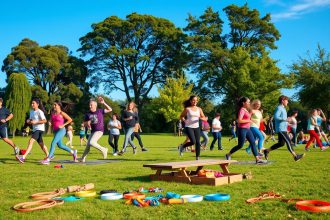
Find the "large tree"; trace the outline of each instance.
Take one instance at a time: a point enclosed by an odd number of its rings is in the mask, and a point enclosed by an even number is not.
[[[179,79],[172,78],[168,78],[165,83],[163,87],[158,88],[159,96],[152,101],[157,108],[157,112],[163,114],[167,122],[173,124],[174,133],[176,133],[176,125],[179,119],[180,114],[183,110],[183,102],[188,99],[191,94],[192,89],[194,85],[188,85],[186,80],[182,75]]]
[[[276,65],[276,61],[270,58],[269,53],[269,49],[276,49],[275,42],[280,36],[278,31],[271,22],[270,15],[262,17],[256,9],[250,10],[247,4],[241,7],[234,5],[230,5],[224,9],[228,19],[230,29],[229,33],[223,33],[223,21],[220,17],[219,12],[215,12],[212,8],[208,8],[199,18],[189,15],[188,20],[188,24],[185,30],[189,36],[189,49],[192,60],[192,72],[197,74],[199,92],[201,96],[221,98],[228,108],[234,109],[233,106],[240,96],[248,96],[251,98],[260,98],[269,110],[276,104],[273,97],[279,95],[281,88],[290,86],[291,81],[289,77],[281,73],[279,69]]]
[[[318,46],[316,54],[313,56],[309,54],[307,58],[300,57],[291,67],[291,70],[295,77],[296,81],[295,86],[298,91],[297,95],[299,99],[303,105],[309,108],[321,108],[325,111],[330,112],[330,54],[325,49]]]
[[[10,75],[8,84],[6,90],[5,99],[6,103],[6,107],[12,112],[14,116],[9,122],[9,128],[15,136],[15,131],[22,128],[25,124],[26,114],[30,108],[31,94],[31,88],[24,73],[14,73]]]
[[[57,99],[61,99],[67,102],[77,102],[82,95],[83,91],[88,91],[88,84],[86,84],[87,73],[87,69],[84,61],[70,55],[68,50],[65,46],[57,45],[51,45],[41,46],[36,42],[29,39],[23,39],[18,46],[14,47],[9,55],[5,59],[3,62],[2,70],[6,72],[7,77],[16,72],[24,73],[29,81],[35,86],[33,91],[44,90],[48,96],[47,101],[51,102]]]
[[[83,36],[80,40],[82,46],[79,50],[86,56],[90,58],[88,62],[92,77],[91,81],[95,87],[102,85],[107,92],[118,90],[124,93],[128,101],[134,100],[141,110],[143,104],[142,100],[146,98],[154,86],[161,83],[164,83],[166,78],[184,67],[185,60],[186,56],[183,49],[185,41],[185,36],[180,29],[168,20],[148,15],[142,15],[133,13],[126,16],[126,19],[122,19],[115,16],[108,17],[104,21],[92,25],[92,31]]]

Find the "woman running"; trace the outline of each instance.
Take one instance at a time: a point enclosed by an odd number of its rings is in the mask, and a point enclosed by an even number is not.
[[[230,141],[233,139],[237,141],[237,137],[236,133],[237,131],[236,124],[236,120],[234,120],[230,125],[231,135],[233,135],[229,138],[229,142]]]
[[[271,151],[275,150],[285,145],[286,144],[289,151],[292,155],[295,161],[299,161],[300,159],[304,157],[305,154],[296,154],[293,149],[291,145],[291,142],[287,132],[288,124],[287,112],[285,108],[288,104],[289,100],[287,96],[281,95],[278,100],[279,104],[276,109],[274,114],[275,124],[275,130],[278,134],[278,143],[277,143],[273,145],[268,149],[263,150],[266,160],[268,160],[268,156],[270,152]]]
[[[50,164],[50,162],[54,157],[54,156],[56,145],[61,149],[66,151],[72,155],[73,156],[73,160],[76,161],[77,157],[77,150],[72,150],[67,146],[63,144],[62,139],[65,135],[65,126],[71,123],[72,122],[72,118],[62,111],[62,105],[60,101],[55,101],[53,105],[53,109],[51,115],[51,124],[53,129],[54,135],[54,137],[52,141],[49,153],[49,156],[45,159],[41,161],[41,164],[48,165]]]
[[[248,110],[250,107],[250,102],[249,98],[245,97],[241,97],[238,102],[237,105],[237,118],[238,126],[237,130],[238,136],[238,145],[237,145],[231,149],[229,153],[225,155],[225,156],[227,160],[231,160],[231,155],[243,147],[245,140],[247,139],[251,146],[253,154],[256,160],[256,164],[261,164],[265,163],[258,155],[258,151],[257,151],[255,143],[255,139],[251,130],[250,131],[251,116],[250,112]]]
[[[221,142],[222,135],[221,134],[222,128],[221,124],[220,119],[221,114],[220,113],[216,113],[214,119],[212,121],[212,131],[213,139],[210,148],[211,152],[214,148],[214,144],[218,141],[218,150],[223,150],[223,148]]]
[[[133,111],[136,115],[137,116],[137,120],[135,125],[133,134],[131,135],[131,139],[133,142],[134,138],[135,137],[136,137],[138,141],[139,145],[141,148],[142,152],[148,151],[148,149],[144,147],[141,137],[139,133],[142,132],[142,129],[139,122],[138,110],[137,107],[134,107]]]
[[[264,137],[259,128],[260,128],[260,124],[263,120],[263,118],[262,114],[260,110],[261,105],[261,101],[257,99],[258,100],[253,100],[251,105],[252,109],[251,110],[251,118],[250,129],[252,132],[254,136],[255,140],[258,140],[258,154],[259,156],[263,156],[261,153],[263,146]],[[250,144],[248,148],[246,148],[246,151],[249,155],[251,152],[251,146]]]
[[[97,106],[97,102],[94,100],[90,100],[89,106],[90,110],[85,116],[84,121],[85,126],[86,126],[91,129],[91,133],[88,139],[86,147],[82,156],[78,161],[85,162],[86,158],[90,151],[91,146],[102,152],[103,158],[104,159],[108,158],[107,157],[108,148],[102,147],[102,146],[98,144],[98,140],[102,137],[104,130],[104,114],[108,113],[112,111],[111,107],[107,104],[105,102],[103,98],[102,97],[98,97],[98,101],[102,104],[104,105],[105,109],[98,109]]]
[[[6,108],[2,106],[3,102],[3,100],[4,99],[0,98],[0,138],[5,142],[8,144],[13,148],[16,159],[18,159],[20,150],[19,149],[13,142],[13,141],[8,138],[7,123],[9,120],[13,118],[13,114]]]
[[[200,147],[201,145],[200,140],[200,136],[199,119],[204,120],[205,122],[206,118],[201,108],[197,107],[198,97],[193,95],[187,100],[183,103],[185,109],[183,111],[180,116],[180,118],[185,124],[185,130],[187,135],[190,141],[179,147],[180,156],[182,156],[185,148],[190,146],[195,145],[196,160],[199,160],[200,154]]]
[[[118,119],[118,115],[115,113],[114,113],[108,124],[107,128],[109,129],[109,134],[108,141],[109,145],[113,148],[113,156],[117,156],[118,154],[118,142],[120,135],[120,129],[122,129],[122,127],[120,122]]]
[[[136,122],[138,121],[138,116],[134,111],[135,106],[136,106],[134,102],[129,102],[126,108],[127,109],[123,111],[122,118],[124,127],[125,139],[124,141],[122,150],[118,153],[119,156],[123,155],[126,150],[127,145],[129,144],[132,146],[133,150],[133,154],[136,154],[136,147],[131,139],[131,135],[133,134]]]
[[[48,157],[48,151],[43,141],[42,135],[45,130],[45,123],[47,123],[46,117],[45,117],[44,113],[44,109],[40,99],[34,98],[31,103],[32,111],[31,109],[29,119],[25,122],[28,124],[32,125],[33,129],[32,132],[32,136],[29,141],[27,149],[25,153],[25,154],[18,158],[20,163],[24,163],[28,154],[29,154],[32,149],[33,145],[33,144],[36,140],[37,142],[45,154],[47,159]]]
[[[317,109],[313,109],[310,113],[310,118],[309,116],[307,128],[309,135],[310,133],[310,138],[306,145],[305,150],[308,151],[309,151],[309,148],[310,144],[314,142],[315,139],[317,143],[321,150],[322,151],[326,150],[329,147],[323,146],[323,145],[319,137],[318,132],[314,131],[316,130],[319,131],[319,127],[317,123],[317,119],[318,115]]]
[[[297,122],[298,111],[293,111],[291,115],[288,119],[288,121],[291,131],[289,132],[291,132],[293,136],[292,138],[293,146],[296,146],[297,144],[297,128],[298,120]]]

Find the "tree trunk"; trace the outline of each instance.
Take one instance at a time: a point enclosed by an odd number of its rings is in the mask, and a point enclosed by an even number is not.
[[[174,128],[173,126],[174,130],[174,136],[176,136],[177,132],[177,130],[176,121],[173,121],[173,124]]]

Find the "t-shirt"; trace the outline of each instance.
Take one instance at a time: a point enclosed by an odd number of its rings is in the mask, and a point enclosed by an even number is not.
[[[90,121],[91,127],[91,131],[94,132],[99,131],[104,132],[104,124],[103,115],[105,114],[104,109],[98,109],[94,112],[88,112],[85,116],[84,122],[85,121]]]
[[[222,125],[221,124],[220,120],[216,119],[218,118],[214,118],[212,121],[212,132],[220,132],[220,129],[214,129],[213,126],[218,128]]]
[[[121,124],[119,120],[115,120],[114,122],[114,120],[110,120],[108,124],[108,125],[112,126],[116,126],[117,127]],[[114,135],[120,135],[120,132],[118,128],[110,128],[110,133]]]
[[[137,113],[132,112],[128,111],[124,111],[122,115],[124,128],[128,129],[129,128],[135,127],[135,125],[138,121],[138,117]],[[131,115],[132,117],[132,119],[127,120],[123,120],[130,117]]]
[[[0,110],[0,120],[5,119],[12,113],[6,108],[4,107],[1,107]],[[7,123],[6,122],[4,123],[0,122],[0,128],[2,128],[7,127]]]
[[[46,118],[44,114],[44,112],[39,109],[35,110],[31,110],[30,112],[30,116],[29,119],[31,119],[33,121],[38,121],[45,120]],[[33,126],[32,124],[33,130],[33,132],[38,131],[36,130],[41,131],[45,131],[45,124],[34,124]]]
[[[250,120],[251,116],[251,115],[245,108],[241,108],[239,112],[238,118],[244,120]],[[238,127],[241,128],[250,128],[250,122],[245,122],[247,123],[238,123]]]
[[[312,124],[312,120],[313,118],[315,123],[317,121],[317,117],[315,116],[313,116],[309,118],[308,121],[307,126],[307,130],[314,130],[315,129],[315,125]]]

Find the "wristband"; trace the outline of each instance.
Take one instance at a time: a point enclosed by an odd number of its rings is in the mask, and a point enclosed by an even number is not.
[[[184,196],[180,196],[182,197],[180,198],[187,199],[187,202],[201,202],[203,200],[203,196],[199,195],[182,195]]]
[[[124,194],[123,197],[125,199],[138,199],[136,198],[140,199],[144,199],[146,196],[144,194],[136,193],[126,193],[128,194]]]
[[[296,207],[297,209],[312,212],[330,212],[330,202],[315,200],[302,200],[304,201],[300,201],[296,202]]]
[[[96,191],[78,191],[80,192],[76,192],[75,195],[75,196],[80,197],[92,197],[96,196]]]
[[[166,194],[166,198],[169,199],[179,199],[181,196],[178,194],[170,192],[167,192]]]
[[[230,199],[230,195],[228,194],[207,194],[209,195],[205,195],[204,198],[205,200],[210,201],[223,201],[228,200]]]
[[[123,195],[119,193],[103,193],[105,194],[101,194],[100,199],[103,200],[118,200],[123,198]]]
[[[62,197],[54,198],[54,200],[61,200],[67,202],[73,202],[83,200],[84,198],[74,196],[71,196],[67,197]]]

